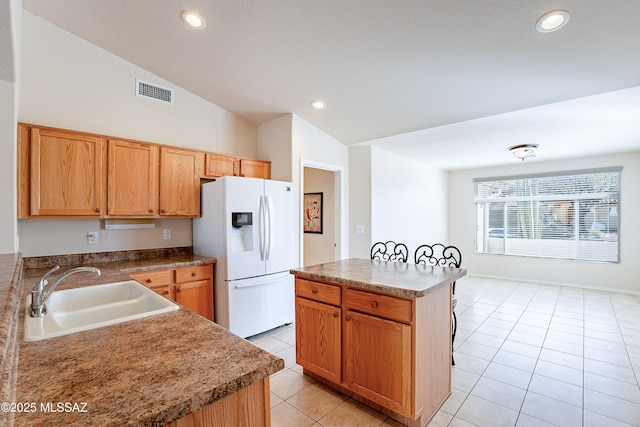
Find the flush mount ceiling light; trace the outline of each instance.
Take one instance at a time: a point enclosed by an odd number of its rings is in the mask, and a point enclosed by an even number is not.
[[[543,33],[552,32],[557,30],[565,26],[568,22],[570,18],[570,14],[566,11],[558,10],[547,13],[538,19],[536,24],[536,28],[539,32]]]
[[[327,106],[325,102],[320,100],[312,100],[310,103],[311,106],[315,109],[322,110],[326,108]]]
[[[521,144],[519,145],[512,146],[507,149],[515,156],[515,157],[523,161],[527,158],[531,157],[535,157],[535,150],[540,146],[537,144]]]
[[[195,28],[202,29],[206,26],[206,22],[204,18],[198,12],[192,11],[183,11],[181,15],[183,21],[190,26]]]

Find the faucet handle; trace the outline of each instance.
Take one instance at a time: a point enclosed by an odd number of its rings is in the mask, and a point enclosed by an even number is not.
[[[39,279],[34,283],[33,290],[40,291],[42,291],[44,287],[47,282],[46,277],[60,269],[60,265],[58,265],[52,268]]]

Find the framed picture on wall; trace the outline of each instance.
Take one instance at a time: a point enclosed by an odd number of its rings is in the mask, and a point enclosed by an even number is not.
[[[303,220],[304,228],[304,233],[310,233],[323,234],[323,192],[317,193],[304,193],[304,216]]]

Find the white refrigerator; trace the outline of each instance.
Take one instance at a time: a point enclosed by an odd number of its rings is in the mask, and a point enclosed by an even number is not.
[[[216,258],[214,292],[215,321],[233,333],[244,338],[293,322],[295,313],[294,302],[294,277],[288,272],[295,265],[292,184],[287,182],[241,177],[224,177],[202,185],[201,217],[193,219],[193,248],[195,254]]]

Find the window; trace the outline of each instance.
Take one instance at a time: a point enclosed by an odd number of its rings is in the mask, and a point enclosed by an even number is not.
[[[620,174],[621,168],[592,171],[569,172],[565,174],[550,174],[475,180],[476,238],[476,252],[481,253],[611,262],[619,262]]]

